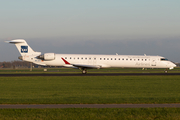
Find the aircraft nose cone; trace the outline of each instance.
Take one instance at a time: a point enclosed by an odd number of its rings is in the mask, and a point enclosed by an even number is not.
[[[169,69],[175,69],[173,68],[177,66],[177,65],[173,63],[172,62]]]
[[[174,64],[173,63],[173,67],[176,67],[178,65]]]

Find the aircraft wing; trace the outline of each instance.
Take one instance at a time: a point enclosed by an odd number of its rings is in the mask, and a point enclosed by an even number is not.
[[[72,65],[79,68],[97,68],[97,69],[101,67],[102,66],[96,65],[91,65],[79,64],[70,64]]]
[[[102,67],[99,65],[93,65],[79,64],[72,64],[67,61],[63,58],[62,59],[66,65],[71,65],[75,67],[82,68],[91,68],[89,69],[97,68],[97,69]]]
[[[35,62],[32,63],[39,65],[46,66],[46,64]]]

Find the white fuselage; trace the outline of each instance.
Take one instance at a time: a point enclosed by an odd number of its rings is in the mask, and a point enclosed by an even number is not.
[[[169,61],[163,57],[159,56],[151,56],[127,55],[106,55],[80,54],[55,54],[55,58],[52,60],[41,60],[39,59],[35,56],[23,56],[22,60],[35,63],[36,64],[50,66],[56,66],[73,67],[75,66],[67,64],[62,60],[64,59],[70,63],[72,64],[85,65],[91,65],[100,66],[96,68],[100,68],[118,67],[127,68],[167,68],[171,69],[175,67],[176,65],[170,61]]]
[[[177,66],[176,65],[170,61],[169,61],[163,57],[159,56],[149,56],[143,55],[145,56],[133,55],[106,55],[86,54],[63,54],[47,53],[41,54],[41,52],[35,52],[27,43],[24,39],[15,39],[17,40],[5,41],[12,44],[15,44],[21,56],[18,58],[24,61],[32,62],[39,65],[48,66],[60,66],[73,68],[77,68],[81,69],[83,74],[87,73],[87,69],[96,69],[113,67],[132,68],[167,68],[172,69]]]

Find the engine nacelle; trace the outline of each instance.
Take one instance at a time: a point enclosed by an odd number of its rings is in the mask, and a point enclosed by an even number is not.
[[[54,60],[55,58],[55,53],[46,53],[44,54],[39,56],[36,58],[49,61],[50,60]]]

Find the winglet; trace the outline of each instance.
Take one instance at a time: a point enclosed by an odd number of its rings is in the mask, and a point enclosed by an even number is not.
[[[70,66],[70,63],[63,58],[60,58],[66,63],[64,64],[69,64]]]

